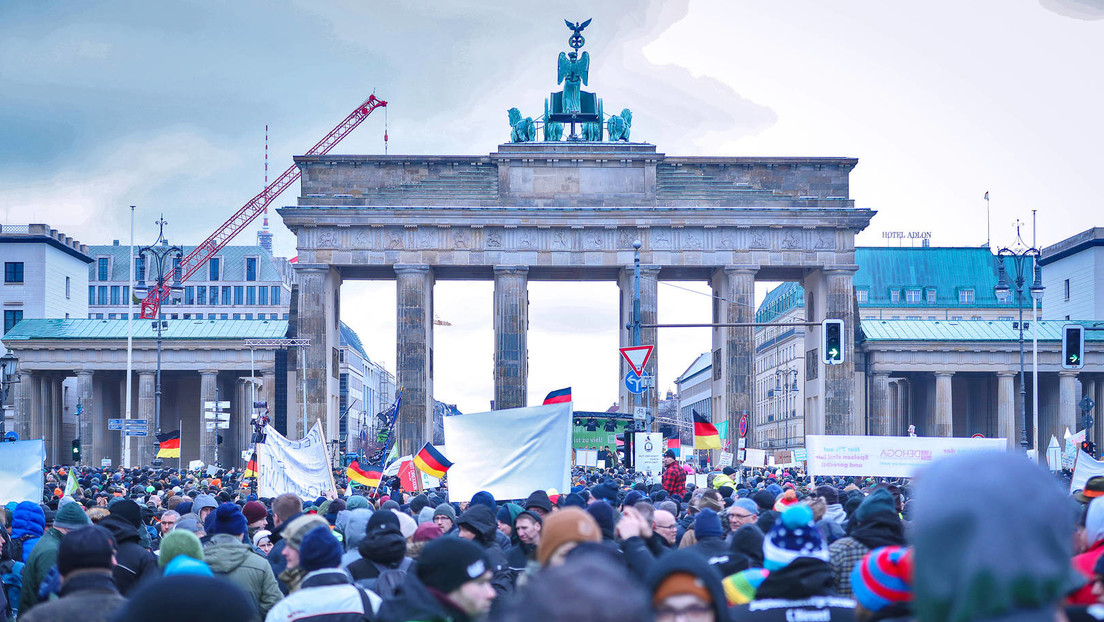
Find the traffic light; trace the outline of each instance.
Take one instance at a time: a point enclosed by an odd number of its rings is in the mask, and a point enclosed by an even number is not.
[[[72,440],[71,445],[72,459],[75,464],[81,461],[81,440],[78,438]]]
[[[1091,441],[1082,441],[1080,449],[1091,456],[1095,458],[1095,443]]]
[[[821,346],[822,354],[822,362],[826,365],[837,365],[844,362],[844,324],[843,320],[835,319],[825,319],[822,323],[822,342]]]
[[[1084,367],[1084,327],[1076,324],[1068,324],[1063,327],[1062,350],[1063,358],[1062,363],[1062,367],[1066,369],[1080,369]]]

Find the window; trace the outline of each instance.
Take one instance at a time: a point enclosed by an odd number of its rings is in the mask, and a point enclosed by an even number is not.
[[[134,267],[135,276],[137,281],[144,281],[146,277],[146,267],[144,257],[140,255],[134,258],[135,268]]]
[[[120,305],[120,286],[110,286],[110,305]]]
[[[191,319],[191,314],[189,313],[185,313],[183,314],[182,315],[182,319],[188,320],[186,319]]]
[[[99,304],[104,305],[108,304],[108,286],[98,286],[98,292]]]
[[[959,297],[959,304],[974,304],[974,291],[971,289],[964,289],[958,291]]]
[[[130,320],[129,313],[122,313],[121,315],[120,313],[120,318],[124,320]]]
[[[107,319],[116,319],[116,314],[114,313],[110,313],[107,315]]]
[[[236,320],[240,320],[241,318],[241,314],[239,313],[234,313],[233,315],[233,319]]]
[[[71,299],[71,277],[66,276],[65,281],[65,295],[66,299]]]
[[[186,286],[184,292],[184,305],[191,305],[195,304],[195,288],[192,286]]]
[[[895,304],[900,303],[900,291],[896,290],[891,290],[890,295],[891,303]]]
[[[220,273],[220,258],[216,257],[209,260],[209,281],[218,281]]]
[[[232,286],[222,286],[222,305],[230,305],[232,298]]]
[[[244,290],[243,286],[234,286],[234,305],[240,305],[244,304]]]
[[[228,314],[224,313],[223,313],[221,314],[220,315],[220,319],[224,320],[228,319]]]
[[[130,298],[130,286],[123,286],[122,291],[122,299],[124,305],[129,304]]]
[[[1069,302],[1071,293],[1070,286],[1070,280],[1065,278],[1064,283],[1064,300]]]
[[[219,286],[210,286],[210,305],[214,306],[219,304]]]
[[[256,305],[256,287],[250,286],[246,288],[246,305]]]
[[[918,320],[922,319],[921,316],[917,316],[913,315],[914,316],[906,316],[905,319],[908,320]]]
[[[280,303],[281,291],[281,287],[277,286],[273,287],[272,286],[271,297],[272,298],[271,303],[273,305],[278,305],[282,303]],[[285,318],[286,320],[286,313]]]
[[[244,319],[248,320],[252,320],[253,318],[253,314],[251,313],[248,313],[244,314]]]
[[[4,310],[4,332],[5,334],[11,330],[23,317],[23,310]]]
[[[268,305],[268,286],[260,286],[257,288],[258,292],[258,304],[263,305]]]
[[[932,288],[926,289],[926,300],[929,305],[936,305],[937,297],[936,289]]]
[[[980,320],[982,319],[981,316],[975,315],[973,316],[971,316],[971,320]]]
[[[1013,320],[1012,316],[1001,316],[997,318],[1000,321],[1011,321]]]
[[[100,319],[100,320],[104,319],[104,314],[102,313],[97,313],[95,319]]]
[[[88,305],[92,305],[96,304],[96,290],[95,286],[89,286],[88,290]]]
[[[109,280],[109,258],[105,257],[99,257],[97,263],[97,280],[101,281],[105,281]]]
[[[246,258],[246,271],[245,280],[250,281],[257,281],[257,258],[249,257],[251,258]]]
[[[857,302],[860,304],[865,304],[868,302],[869,294],[868,290],[860,289],[856,291]]]
[[[24,262],[5,262],[5,283],[24,283]]]
[[[199,286],[197,289],[197,299],[196,304],[201,305],[205,305],[207,297],[206,296],[207,290],[206,286]]]
[[[906,302],[910,304],[916,304],[920,303],[921,299],[921,291],[918,289],[910,289],[906,291]]]
[[[954,321],[961,321],[963,318],[963,316],[951,316],[951,320]]]

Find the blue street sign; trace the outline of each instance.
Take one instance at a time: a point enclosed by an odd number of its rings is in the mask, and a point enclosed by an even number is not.
[[[636,374],[634,370],[629,370],[626,374],[624,382],[628,390],[632,393],[637,394],[641,394],[645,392],[647,388],[648,373],[642,377]]]
[[[148,431],[144,429],[127,429],[125,432],[126,436],[147,437],[148,435]]]
[[[148,428],[148,420],[144,419],[133,419],[129,420],[124,420],[125,426],[129,429],[139,429]]]
[[[108,419],[108,430],[122,430],[123,426],[123,419]]]

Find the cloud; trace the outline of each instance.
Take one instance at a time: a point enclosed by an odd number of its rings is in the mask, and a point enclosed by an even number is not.
[[[1081,20],[1095,20],[1104,19],[1104,0],[1040,0],[1040,5],[1053,12],[1063,16]]]

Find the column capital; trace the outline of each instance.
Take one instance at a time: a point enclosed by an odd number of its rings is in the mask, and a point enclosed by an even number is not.
[[[726,265],[721,268],[728,276],[733,274],[743,276],[749,275],[755,277],[760,269],[759,265]]]
[[[424,275],[429,274],[431,270],[431,266],[427,264],[396,264],[392,267],[397,275],[409,274],[420,275]]]
[[[215,369],[201,369],[197,371],[201,376],[216,375],[218,374],[219,370]]]
[[[296,272],[327,272],[333,268],[329,264],[309,263],[297,263],[293,267]]]
[[[77,370],[75,374],[79,377],[89,377],[94,374],[94,370]],[[21,374],[29,374],[34,373],[32,370],[20,371]]]
[[[889,381],[889,376],[892,375],[888,372],[875,371],[877,372],[872,372],[872,376],[876,379],[887,382]]]
[[[997,377],[1015,377],[1020,372],[1013,370],[1001,370],[996,372]]]
[[[513,275],[527,275],[530,266],[524,265],[496,265],[492,268],[496,277],[500,275],[506,276]],[[396,273],[398,271],[399,266],[396,266]]]
[[[1080,372],[1079,370],[1062,370],[1058,372],[1060,377],[1067,377],[1076,379]]]
[[[955,375],[955,371],[937,371],[932,373],[937,377],[951,377]]]
[[[845,265],[825,266],[820,269],[828,275],[835,275],[842,276],[851,275],[857,272],[860,267],[857,265],[852,264],[850,265]]]
[[[152,376],[156,375],[156,370],[134,370],[140,377],[147,376]]]

